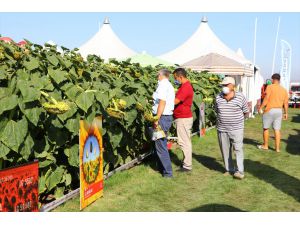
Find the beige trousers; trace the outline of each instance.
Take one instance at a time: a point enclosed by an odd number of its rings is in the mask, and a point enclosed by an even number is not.
[[[191,136],[191,132],[193,124],[193,119],[192,117],[190,118],[179,118],[175,120],[177,132],[178,142],[184,155],[183,163],[182,167],[191,170],[192,168],[192,149]]]

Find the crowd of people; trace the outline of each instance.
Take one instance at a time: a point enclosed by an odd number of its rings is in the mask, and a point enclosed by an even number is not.
[[[171,161],[167,145],[167,134],[174,120],[176,128],[179,145],[183,153],[183,158],[181,166],[178,170],[180,172],[192,172],[192,149],[191,134],[193,123],[193,115],[191,109],[193,102],[194,91],[192,86],[188,79],[186,70],[183,68],[177,68],[173,72],[175,83],[179,87],[176,93],[169,79],[171,72],[165,69],[160,70],[157,75],[158,83],[157,87],[153,95],[154,103],[153,108],[153,113],[158,119],[153,125],[154,129],[161,128],[165,133],[164,137],[155,140],[155,148],[158,160],[159,169],[164,178],[173,178],[173,171]],[[227,176],[231,175],[238,179],[244,179],[244,153],[243,149],[244,129],[244,121],[249,112],[247,100],[241,92],[236,91],[235,85],[235,79],[227,76],[221,81],[222,91],[215,98],[215,110],[217,117],[216,125],[217,129],[217,134],[220,150],[224,163],[224,175]],[[258,110],[263,116],[263,136],[264,144],[256,146],[262,150],[268,151],[269,128],[272,126],[275,132],[275,140],[276,152],[280,152],[280,131],[282,118],[286,120],[288,116],[287,112],[288,106],[288,96],[287,92],[280,84],[280,74],[273,74],[271,79],[267,80],[266,84],[262,89],[262,94],[261,105]],[[236,167],[233,161],[233,151],[236,159]],[[282,108],[284,108],[284,115],[282,115]]]

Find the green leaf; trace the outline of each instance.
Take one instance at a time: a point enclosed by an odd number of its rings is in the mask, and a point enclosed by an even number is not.
[[[35,158],[39,158],[37,159],[42,158],[46,158],[49,153],[46,151],[41,152],[43,153],[35,153]]]
[[[54,194],[55,198],[55,199],[59,199],[59,198],[63,197],[64,193],[65,187],[57,187]]]
[[[23,112],[26,117],[30,122],[36,126],[37,126],[39,121],[40,121],[40,116],[43,111],[43,109],[41,108],[29,108],[31,109],[27,109],[23,110]]]
[[[46,189],[46,180],[45,176],[40,176],[39,179],[39,183],[38,181],[39,185],[39,194],[40,194],[46,191],[47,187]]]
[[[27,135],[26,139],[20,150],[20,153],[25,160],[29,160],[28,159],[30,155],[33,150],[34,142],[31,136],[29,135]]]
[[[69,165],[73,166],[78,168],[79,166],[79,146],[80,145],[76,144],[74,145],[70,148],[65,149],[64,152],[65,154],[68,158]]]
[[[3,131],[9,121],[10,120],[6,117],[1,117],[3,118],[0,117],[1,118],[0,121],[0,138],[1,136]]]
[[[118,147],[120,143],[123,136],[122,130],[121,130],[120,126],[116,125],[115,125],[111,127],[107,132],[109,136],[109,141],[111,144],[113,148],[114,148]]]
[[[54,144],[59,145],[57,146],[61,146],[63,145],[69,140],[69,136],[67,132],[63,129],[52,126],[54,125],[49,125],[51,126],[47,127],[47,134],[48,140]]]
[[[1,142],[0,143],[0,159],[7,155],[11,150]]]
[[[103,93],[99,92],[98,92],[94,94],[96,95],[95,96],[97,100],[103,107],[105,110],[109,105],[109,97],[108,92]]]
[[[55,66],[57,66],[59,62],[59,61],[55,55],[50,55],[52,56],[46,55],[46,57],[51,64]]]
[[[31,71],[39,67],[39,63],[38,59],[30,56],[29,59],[29,61],[25,61],[23,64],[27,70],[28,69],[30,71]]]
[[[23,69],[18,69],[16,73],[19,80],[28,80],[30,78],[30,74],[28,73]]]
[[[75,102],[79,108],[80,108],[85,112],[87,112],[90,107],[91,107],[94,102],[94,93],[90,92],[86,93],[87,92],[84,92],[82,93],[77,97]]]
[[[28,82],[24,81],[19,81],[18,84],[18,86],[20,90],[23,97],[23,103],[30,102],[34,101],[39,99],[41,94],[39,90],[35,89],[36,88],[29,87]]]
[[[131,126],[134,121],[136,120],[138,112],[136,111],[138,110],[133,109],[128,112],[126,112],[126,117],[128,126]]]
[[[28,130],[28,124],[26,118],[23,118],[23,119],[17,122],[10,120],[7,124],[0,138],[3,143],[10,148],[16,152],[18,152],[18,150],[20,146],[24,141]]]
[[[0,100],[0,115],[5,111],[7,111],[15,108],[18,104],[18,96],[16,95],[9,95],[11,96],[7,96],[1,99]]]
[[[57,167],[55,171],[54,170],[46,180],[46,185],[49,192],[51,190],[55,187],[60,183],[63,177],[63,176],[65,170],[61,167]]]
[[[76,104],[72,102],[68,103],[70,108],[71,109],[66,112],[62,114],[59,114],[58,117],[61,121],[64,121],[68,119],[74,115],[77,111],[77,109],[78,109]]]
[[[51,160],[43,160],[45,161],[40,161],[39,164],[39,168],[43,168],[48,166],[52,164],[55,164],[55,162]]]
[[[76,99],[79,95],[79,94],[83,92],[83,90],[78,87],[75,85],[73,86],[67,90],[66,89],[65,93],[70,100],[75,101]]]
[[[71,174],[67,173],[65,176],[65,181],[66,179],[65,184],[67,186],[69,186],[71,183],[72,179]]]
[[[58,84],[59,84],[64,81],[67,80],[66,75],[65,77],[66,73],[65,71],[58,70],[48,69],[48,73],[51,78]]]
[[[68,119],[66,124],[65,125],[66,128],[72,133],[78,133],[79,131],[79,119]]]

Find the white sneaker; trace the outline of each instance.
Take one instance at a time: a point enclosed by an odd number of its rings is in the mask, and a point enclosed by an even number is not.
[[[235,172],[233,176],[238,179],[242,180],[244,178],[244,174],[242,174],[239,172]]]

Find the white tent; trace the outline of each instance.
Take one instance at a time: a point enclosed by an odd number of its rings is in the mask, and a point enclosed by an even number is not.
[[[114,32],[111,27],[109,20],[106,17],[103,24],[99,30],[95,35],[79,48],[79,51],[84,58],[85,58],[90,54],[94,54],[98,56],[99,56],[107,62],[109,58],[113,58],[120,59],[128,58],[136,54],[136,52],[135,52],[126,46],[118,37]]]
[[[219,73],[235,77],[237,89],[242,92],[248,100],[249,105],[251,109],[251,116],[254,111],[254,107],[257,105],[257,101],[260,97],[260,88],[262,76],[260,74],[259,68],[255,67],[254,65],[250,60],[246,59],[241,49],[236,52],[231,49],[224,44],[209,27],[207,19],[204,17],[202,20],[200,25],[194,34],[184,43],[174,50],[160,56],[160,58],[179,64],[192,69],[201,71],[203,70],[207,70],[213,73]],[[209,65],[213,58],[214,63]]]
[[[260,72],[260,68],[257,66],[255,66],[255,69],[254,76],[250,77],[242,77],[241,80],[241,84],[240,89],[251,104],[251,112],[252,116],[253,114],[257,108],[259,102],[261,97],[261,88],[264,82],[264,78],[262,76]],[[237,51],[237,53],[240,57],[245,58],[243,52],[241,48],[240,47]]]
[[[194,34],[185,42],[180,46],[173,50],[160,56],[163,59],[175,63],[179,64],[183,64],[187,62],[210,53],[216,53],[218,54],[234,60],[242,64],[246,64],[251,65],[250,61],[240,56],[235,52],[226,46],[215,34],[209,27],[207,19],[204,16],[200,25]]]

